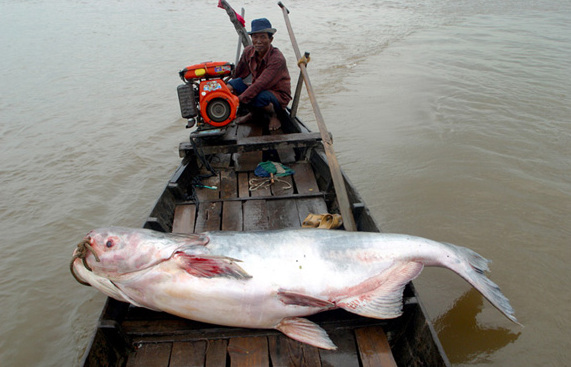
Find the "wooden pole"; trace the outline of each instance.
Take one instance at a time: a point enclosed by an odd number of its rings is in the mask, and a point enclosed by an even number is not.
[[[357,230],[346,188],[344,180],[337,158],[333,149],[333,144],[316,100],[314,92],[304,62],[299,62],[298,64],[301,70],[308,94],[313,108],[317,123],[321,136],[326,156],[328,160],[330,170],[345,229],[349,231],[355,231]],[[289,11],[281,1],[278,4],[282,10],[286,24],[297,60],[301,61],[301,55],[289,18]]]
[[[238,42],[236,56],[235,61],[235,65],[237,66],[240,59],[241,54],[242,38],[242,37],[239,33]],[[245,9],[243,8],[241,8],[241,14],[242,18],[244,17],[245,13]]]
[[[293,119],[297,116],[297,112],[301,93],[301,91],[303,84],[303,74],[300,69],[300,73],[298,79],[294,96],[292,103],[291,112],[290,114]],[[305,51],[305,58],[309,58],[309,53]]]

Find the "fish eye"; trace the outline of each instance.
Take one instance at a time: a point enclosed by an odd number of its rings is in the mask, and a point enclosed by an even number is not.
[[[106,247],[109,248],[110,248],[114,245],[113,240],[109,239],[106,243]]]

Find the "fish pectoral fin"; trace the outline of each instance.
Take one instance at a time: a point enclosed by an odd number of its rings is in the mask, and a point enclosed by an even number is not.
[[[326,310],[338,307],[333,303],[329,301],[298,293],[279,289],[277,294],[280,301],[287,305],[292,305],[321,308],[323,311]]]
[[[405,262],[403,263],[396,263],[381,274],[362,283],[355,289],[354,295],[342,299],[336,302],[337,306],[349,312],[357,314],[361,316],[382,319],[396,318],[402,314],[402,297],[405,285],[418,276],[424,267],[422,263],[414,262]],[[358,293],[359,288],[364,289],[363,293]]]
[[[283,333],[287,336],[295,340],[320,348],[330,350],[336,350],[337,348],[335,344],[331,340],[326,332],[318,325],[306,319],[297,317],[289,317],[281,320],[279,324],[275,328]]]
[[[193,276],[209,278],[218,277],[227,277],[237,279],[248,279],[252,277],[237,264],[238,260],[232,258],[220,256],[198,255],[192,255],[180,252],[175,255],[175,259],[179,262],[182,268],[189,274]]]

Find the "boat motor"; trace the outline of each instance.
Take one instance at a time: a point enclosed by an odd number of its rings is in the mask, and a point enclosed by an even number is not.
[[[226,84],[226,79],[229,78],[234,68],[233,64],[226,62],[205,62],[184,68],[179,74],[184,83],[177,88],[182,117],[188,119],[188,123],[186,127],[190,128],[197,124],[198,130],[221,128],[231,123],[235,119],[239,103],[238,97],[231,93]]]

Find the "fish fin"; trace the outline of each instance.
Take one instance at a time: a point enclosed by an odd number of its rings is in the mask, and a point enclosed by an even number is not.
[[[326,332],[318,325],[304,318],[294,317],[288,317],[281,320],[279,324],[275,328],[283,333],[287,336],[295,340],[320,348],[330,350],[336,350],[337,346],[333,343]]]
[[[488,264],[490,261],[470,249],[445,243],[445,245],[456,255],[456,259],[461,261],[455,261],[442,264],[462,277],[478,290],[489,302],[513,322],[521,326],[524,326],[516,320],[514,311],[507,298],[501,291],[498,285],[485,276],[485,272],[489,271]]]
[[[220,256],[198,255],[192,255],[182,252],[178,252],[175,256],[176,259],[182,263],[181,265],[186,272],[193,276],[209,278],[218,277],[226,277],[238,279],[248,279],[252,277],[238,265],[235,263],[240,261],[238,260],[227,257]]]
[[[402,308],[403,304],[402,299],[403,291],[406,284],[418,276],[424,267],[422,263],[412,262],[401,263],[394,265],[384,272],[379,276],[369,279],[358,286],[355,291],[361,288],[365,290],[373,288],[373,289],[347,297],[336,302],[337,306],[349,312],[362,316],[380,319],[385,319],[396,318],[402,314]]]
[[[123,297],[125,299],[117,299],[123,302],[127,302],[137,307],[145,308],[153,311],[160,312],[161,312],[161,310],[154,308],[136,301],[132,298],[116,283],[112,281],[109,281],[116,289],[118,291],[119,295]],[[112,297],[116,299],[118,298],[114,297]]]
[[[311,307],[315,307],[320,308],[324,310],[336,308],[335,304],[329,301],[298,293],[288,291],[280,289],[277,294],[281,302],[287,305],[293,305]]]
[[[167,236],[172,240],[177,242],[185,246],[205,246],[209,243],[210,239],[206,233],[196,234],[171,233],[164,235]]]

